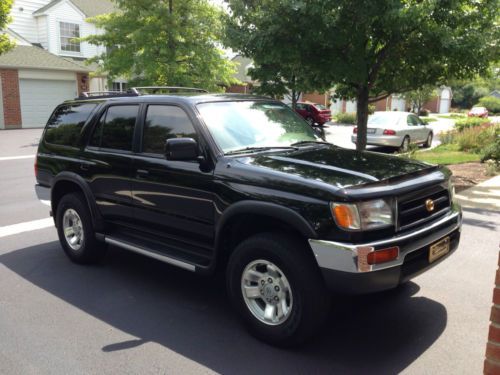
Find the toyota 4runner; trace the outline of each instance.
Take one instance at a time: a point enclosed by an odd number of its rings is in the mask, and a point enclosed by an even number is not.
[[[245,324],[255,336],[272,344],[286,346],[299,343],[310,337],[321,324],[328,313],[332,293],[370,293],[394,288],[444,260],[459,246],[462,214],[455,200],[449,169],[399,157],[345,149],[324,142],[304,120],[287,106],[269,98],[243,95],[213,94],[177,89],[177,93],[149,95],[137,88],[120,95],[86,95],[59,105],[49,119],[40,142],[35,164],[37,195],[49,202],[62,248],[70,259],[77,263],[94,263],[102,257],[109,244],[197,273],[210,274],[219,271],[225,272],[229,298]]]

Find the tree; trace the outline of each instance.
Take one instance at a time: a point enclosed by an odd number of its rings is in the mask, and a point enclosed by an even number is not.
[[[208,0],[116,0],[119,10],[113,13],[96,17],[90,20],[104,30],[103,34],[90,36],[84,39],[92,44],[106,47],[106,52],[93,59],[101,65],[111,78],[119,76],[125,77],[135,84],[145,84],[177,86],[193,86],[215,91],[221,90],[222,85],[229,85],[235,82],[233,75],[235,71],[234,64],[226,59],[219,45],[222,29],[221,17],[223,12],[221,8],[211,4]]]
[[[7,26],[10,21],[9,15],[13,0],[2,0],[0,3],[0,31],[4,30]],[[14,43],[10,40],[7,34],[0,34],[0,54],[4,53],[8,51],[14,47]]]
[[[404,94],[405,101],[411,106],[412,111],[419,114],[425,103],[429,101],[435,94],[435,90],[434,86],[430,85],[425,85],[418,89],[410,91]]]
[[[500,66],[497,62],[496,64],[492,64],[486,73],[471,80],[454,80],[450,83],[453,93],[453,105],[461,108],[468,109],[479,102],[480,98],[488,95],[492,91],[496,89],[500,89]]]
[[[288,61],[290,54],[306,75],[303,79],[312,87],[325,88],[335,86],[335,98],[357,99],[357,150],[364,150],[366,143],[368,105],[392,94],[414,90],[428,84],[432,85],[444,83],[451,78],[466,78],[485,70],[491,60],[498,56],[499,31],[496,23],[498,0],[437,0],[433,1],[411,0],[307,0],[282,0],[278,2],[270,0],[227,0],[236,24],[241,30],[238,46],[247,44],[248,56],[265,54],[266,50],[273,55],[275,61]],[[291,35],[289,43],[282,45],[286,31]],[[276,35],[265,28],[270,25],[277,30]]]
[[[275,97],[290,95],[292,100],[292,108],[296,108],[296,104],[302,92],[315,90],[319,84],[311,85],[308,80],[309,72],[305,71],[306,67],[301,63],[302,55],[296,44],[301,42],[301,21],[294,18],[300,16],[290,4],[269,0],[257,2],[237,0],[238,1],[228,1],[231,11],[226,17],[225,44],[243,55],[252,59],[254,65],[248,72],[252,79],[259,82],[254,92]]]

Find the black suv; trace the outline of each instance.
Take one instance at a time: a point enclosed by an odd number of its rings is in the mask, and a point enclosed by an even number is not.
[[[328,313],[332,293],[368,293],[394,288],[443,260],[458,247],[462,217],[460,207],[455,203],[448,169],[394,156],[344,149],[324,142],[304,120],[283,103],[268,98],[243,95],[192,93],[144,95],[135,90],[129,94],[78,98],[59,105],[50,117],[39,146],[35,165],[38,197],[49,200],[62,247],[71,260],[80,263],[97,262],[108,245],[114,245],[197,273],[212,274],[217,271],[225,272],[229,297],[251,332],[262,340],[278,345],[293,345],[311,336]]]

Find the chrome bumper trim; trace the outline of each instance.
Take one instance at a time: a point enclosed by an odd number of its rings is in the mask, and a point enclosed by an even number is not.
[[[400,266],[404,263],[405,256],[414,251],[431,244],[434,242],[458,229],[460,230],[462,218],[460,209],[457,207],[447,215],[431,224],[425,227],[408,234],[397,236],[387,239],[361,244],[357,244],[311,239],[309,239],[309,243],[318,263],[319,267],[343,272],[356,273],[375,271]],[[369,266],[357,255],[366,256],[367,249],[373,249],[383,247],[399,246],[400,250],[399,257],[392,261],[381,264]],[[430,234],[428,233],[439,227],[450,224]],[[414,239],[414,241],[401,246],[401,244]]]

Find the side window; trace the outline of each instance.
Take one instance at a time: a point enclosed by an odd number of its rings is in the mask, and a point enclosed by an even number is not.
[[[148,153],[163,154],[166,139],[171,138],[193,138],[197,141],[197,136],[194,128],[188,116],[183,110],[176,106],[158,105],[149,105],[147,111],[143,132],[143,146],[142,151]]]
[[[304,110],[304,105],[302,104],[297,103],[296,105],[296,109],[299,110]]]
[[[108,108],[106,113],[102,115],[95,129],[90,141],[89,145],[97,147],[128,151],[132,151],[132,145],[134,129],[139,107],[138,105],[125,105],[123,106],[112,106]]]
[[[47,125],[45,136],[45,142],[53,144],[71,146],[76,146],[79,138],[82,127],[89,117],[91,113],[95,108],[98,105],[94,103],[84,103],[82,104],[64,105],[59,107],[50,118]]]

